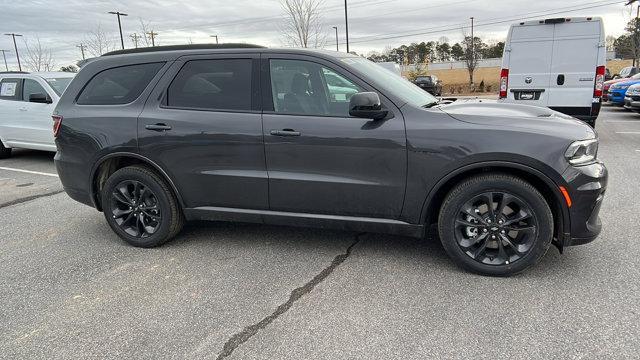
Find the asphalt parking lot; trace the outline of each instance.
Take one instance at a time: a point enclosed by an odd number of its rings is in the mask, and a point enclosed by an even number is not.
[[[610,169],[610,183],[601,212],[604,228],[600,237],[591,244],[566,249],[563,256],[553,247],[538,266],[515,278],[488,278],[462,272],[448,260],[437,239],[419,240],[394,236],[230,223],[190,223],[177,239],[160,248],[148,250],[129,247],[110,230],[99,212],[71,200],[61,190],[50,154],[33,151],[15,151],[15,156],[0,163],[0,358],[168,358],[297,359],[554,358],[608,359],[639,358],[640,344],[640,115],[606,106],[599,119],[600,157]]]

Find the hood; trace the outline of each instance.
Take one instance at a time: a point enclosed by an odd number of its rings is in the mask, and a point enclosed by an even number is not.
[[[629,86],[640,83],[640,80],[636,80],[624,79],[627,81],[621,81],[614,84],[617,86]]]
[[[604,86],[609,86],[616,83],[624,81],[628,81],[630,79],[628,78],[617,78],[619,79],[614,79],[604,82]]]
[[[572,117],[550,109],[549,108],[529,105],[513,104],[493,102],[469,102],[455,103],[440,106],[441,110],[458,120],[481,125],[494,126],[501,129],[510,128],[535,133],[543,133],[555,136],[565,137],[571,140],[582,140],[596,137],[595,131],[585,123]]]

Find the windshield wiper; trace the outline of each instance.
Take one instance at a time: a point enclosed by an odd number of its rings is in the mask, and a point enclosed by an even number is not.
[[[430,108],[434,106],[439,105],[439,101],[433,101],[435,102],[431,102],[426,104],[421,107],[425,108]]]

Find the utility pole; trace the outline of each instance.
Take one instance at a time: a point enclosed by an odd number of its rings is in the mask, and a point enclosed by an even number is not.
[[[475,69],[475,63],[474,44],[474,17],[470,17],[471,21],[471,64],[473,65],[474,71]],[[473,70],[471,73],[471,85],[473,85]]]
[[[152,42],[152,47],[156,46],[155,45],[155,36],[156,36],[159,34],[157,33],[152,30],[151,31],[147,33],[149,35]]]
[[[121,25],[121,21],[120,17],[123,16],[128,16],[128,14],[119,12],[120,11],[110,11],[109,14],[112,14],[117,15],[119,30],[121,41],[121,45],[123,50],[125,49]]]
[[[5,66],[7,72],[9,71],[6,58],[5,52],[10,52],[9,50],[1,49],[0,50],[2,52],[4,60]]]
[[[19,70],[19,71],[23,71],[21,69],[21,65],[19,57],[19,55],[15,38],[16,36],[21,37],[24,35],[13,33],[7,33],[4,35],[11,36],[12,36],[17,59]]]
[[[81,51],[83,61],[84,59],[85,61],[85,56],[84,49],[85,51],[85,46],[84,44],[80,44],[75,47],[78,47]]]
[[[140,36],[136,33],[134,33],[129,36],[131,37],[134,44],[135,48],[138,48],[138,40]]]
[[[344,7],[345,13],[345,30],[346,44],[346,48],[348,54],[350,52],[349,48],[349,44],[348,25],[348,19],[347,4],[347,0],[344,1],[345,5]]]
[[[336,51],[339,51],[338,34],[338,28],[335,26],[333,26],[333,29],[335,29],[336,43]]]
[[[210,35],[210,37],[214,37],[216,41],[216,44],[220,43],[218,41],[218,36],[216,35]]]

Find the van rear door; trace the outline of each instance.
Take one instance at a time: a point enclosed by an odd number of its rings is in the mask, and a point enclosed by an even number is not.
[[[604,65],[604,48],[602,22],[598,19],[591,20],[574,18],[569,21],[556,23],[554,27],[554,39],[551,69],[551,80],[549,88],[548,107],[577,116],[590,115],[593,100],[595,73],[598,65]],[[603,59],[599,59],[601,53]]]
[[[532,105],[547,106],[548,100],[547,90],[550,84],[551,56],[553,48],[554,25],[535,25],[516,25],[511,27],[510,42],[505,50],[505,55],[509,57],[508,63],[502,66],[509,69],[507,101]]]

